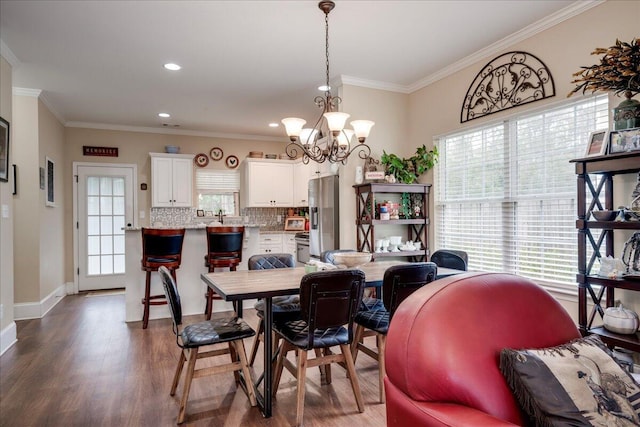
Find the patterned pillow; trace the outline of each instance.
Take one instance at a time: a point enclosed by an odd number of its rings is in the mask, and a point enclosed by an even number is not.
[[[503,349],[500,355],[500,368],[521,407],[535,426],[640,426],[640,387],[634,380],[613,358],[611,353],[598,336],[592,335],[557,347],[533,350],[521,350]]]

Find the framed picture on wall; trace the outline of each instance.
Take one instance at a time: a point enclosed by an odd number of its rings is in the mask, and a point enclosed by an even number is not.
[[[45,163],[46,195],[46,199],[45,206],[55,207],[55,171],[54,169],[55,165],[53,160],[47,157]]]
[[[4,119],[0,116],[0,181],[8,182],[9,172],[9,123]]]

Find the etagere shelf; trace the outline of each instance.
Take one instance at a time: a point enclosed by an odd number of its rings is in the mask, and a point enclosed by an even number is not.
[[[577,194],[578,198],[576,227],[578,231],[578,269],[577,280],[579,287],[579,327],[582,334],[598,334],[608,345],[621,347],[640,352],[640,334],[618,334],[611,332],[600,326],[592,327],[596,315],[604,316],[604,308],[613,306],[615,301],[615,289],[622,289],[640,291],[640,280],[612,279],[599,276],[593,270],[596,258],[600,256],[614,256],[614,230],[640,230],[640,221],[590,221],[591,212],[597,209],[614,210],[613,201],[613,176],[623,174],[636,173],[640,171],[640,152],[630,152],[603,156],[574,159],[577,182]],[[600,183],[592,181],[590,174],[595,174],[601,177]],[[594,303],[593,308],[588,313],[588,297]],[[591,230],[602,230],[597,240]],[[591,257],[587,256],[588,243],[593,250]],[[603,245],[606,250],[602,252]]]
[[[356,219],[357,237],[357,250],[371,252],[374,260],[386,257],[408,257],[410,261],[427,261],[429,254],[428,240],[429,214],[429,202],[430,184],[410,184],[368,183],[354,186],[356,197],[357,215]],[[421,216],[417,218],[411,218],[380,220],[375,204],[381,202],[385,194],[401,195],[403,193],[408,193],[414,195],[419,195]],[[407,239],[421,242],[421,249],[413,251],[387,252],[375,252],[376,230],[389,225],[407,225]]]

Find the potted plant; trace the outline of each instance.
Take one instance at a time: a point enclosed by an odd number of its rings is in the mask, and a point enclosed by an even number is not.
[[[401,158],[394,154],[387,154],[384,150],[381,158],[381,162],[385,167],[386,174],[393,175],[398,182],[409,184],[416,182],[419,176],[431,169],[437,163],[439,153],[435,145],[432,150],[428,150],[424,144],[417,148],[415,154],[409,158]]]
[[[595,55],[603,55],[599,63],[588,67],[583,66],[581,70],[573,74],[574,79],[571,83],[577,83],[576,87],[567,95],[570,96],[579,91],[583,93],[587,91],[611,91],[618,95],[623,93],[626,99],[614,109],[615,130],[625,129],[640,126],[640,101],[631,98],[640,92],[640,41],[634,38],[630,43],[622,42],[617,39],[615,45],[608,48],[597,48],[590,54]]]

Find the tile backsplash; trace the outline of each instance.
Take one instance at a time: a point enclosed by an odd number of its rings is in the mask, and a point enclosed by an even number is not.
[[[284,226],[284,221],[288,214],[289,208],[243,208],[240,216],[225,216],[224,221],[225,224],[261,224],[265,230],[281,230]],[[150,225],[160,223],[164,226],[179,226],[214,221],[218,217],[197,217],[196,208],[151,208],[150,217]],[[294,208],[294,215],[307,214],[307,208]]]

